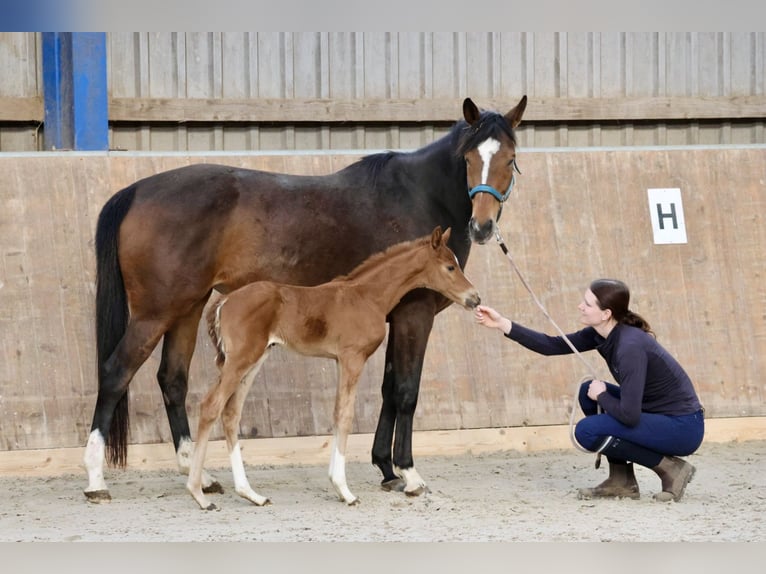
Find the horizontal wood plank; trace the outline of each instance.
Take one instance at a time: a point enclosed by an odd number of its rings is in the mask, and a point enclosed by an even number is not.
[[[278,123],[311,122],[331,123],[338,122],[368,123],[373,122],[451,122],[456,120],[462,108],[462,99],[401,99],[395,100],[351,99],[201,99],[115,98],[110,101],[110,121],[177,122],[272,122]],[[623,98],[564,98],[530,99],[524,118],[526,122],[619,121],[764,118],[766,108],[766,96],[747,96],[743,97],[645,97]],[[516,101],[475,101],[480,107],[507,112]]]
[[[5,122],[42,122],[44,117],[43,101],[41,97],[0,97],[0,121]]]
[[[184,98],[111,98],[109,105],[109,122],[167,122],[174,123],[195,122],[206,123],[227,122],[250,123],[365,123],[454,122],[458,117],[463,104],[461,99],[231,99]],[[530,99],[524,120],[531,122],[718,120],[756,118],[763,119],[766,114],[766,96],[729,97],[637,97],[615,98],[552,98]],[[43,121],[43,105],[41,97],[0,97],[0,121]],[[488,100],[475,102],[482,107],[506,112],[516,101]]]
[[[449,431],[420,431],[413,434],[413,448],[417,456],[457,456],[469,453],[475,455],[508,450],[528,453],[572,448],[568,425],[453,430]],[[331,436],[326,436],[246,439],[240,441],[245,463],[253,465],[310,464],[326,464],[330,456]],[[52,476],[66,474],[84,474],[82,463],[84,448],[58,448],[0,452],[0,476]],[[766,440],[766,417],[710,419],[706,421],[705,441],[718,443]],[[177,465],[172,445],[167,443],[130,445],[127,467],[145,470],[175,469]],[[370,433],[349,435],[347,455],[349,461],[368,462],[373,437]],[[205,468],[229,468],[229,460],[224,440],[209,442]]]

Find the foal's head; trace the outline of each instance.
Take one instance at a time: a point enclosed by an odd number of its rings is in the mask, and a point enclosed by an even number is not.
[[[492,235],[502,212],[502,205],[510,194],[514,183],[514,170],[518,171],[515,163],[516,151],[516,141],[514,131],[521,121],[528,97],[524,96],[515,107],[504,116],[496,112],[480,111],[470,98],[464,99],[463,112],[467,125],[461,136],[458,150],[466,162],[469,194],[472,200],[472,213],[469,225],[469,231],[472,241],[483,245]]]
[[[432,232],[429,243],[429,262],[427,270],[428,288],[437,291],[454,302],[468,308],[475,308],[480,302],[480,298],[477,290],[464,274],[453,251],[447,245],[451,232],[451,227],[442,233],[441,227],[437,226]]]

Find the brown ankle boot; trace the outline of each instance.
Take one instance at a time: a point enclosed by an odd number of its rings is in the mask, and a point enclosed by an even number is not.
[[[687,462],[675,456],[666,456],[661,459],[659,464],[651,469],[661,478],[662,488],[662,492],[655,494],[653,499],[663,502],[668,502],[672,500],[677,502],[682,498],[686,486],[692,479],[696,470],[694,466]]]
[[[632,463],[617,463],[609,461],[609,477],[596,487],[579,489],[578,494],[578,499],[609,498],[622,498],[639,499],[640,495],[638,483],[635,477]]]

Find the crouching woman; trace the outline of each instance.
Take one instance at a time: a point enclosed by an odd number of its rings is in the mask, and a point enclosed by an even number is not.
[[[647,321],[629,309],[630,295],[628,287],[622,282],[611,278],[592,281],[578,307],[584,328],[566,336],[579,352],[596,349],[606,362],[617,384],[594,380],[583,382],[579,394],[579,404],[585,416],[575,426],[575,439],[587,450],[604,454],[609,462],[609,477],[598,486],[579,490],[579,498],[640,498],[639,488],[633,469],[634,463],[647,467],[659,476],[662,490],[653,497],[660,501],[679,501],[695,472],[695,467],[680,457],[694,453],[701,444],[704,433],[703,409],[689,376],[677,361],[657,342]],[[480,305],[475,310],[475,318],[479,324],[502,331],[506,337],[533,351],[545,355],[559,355],[573,352],[565,340],[529,329],[503,316],[491,307]]]

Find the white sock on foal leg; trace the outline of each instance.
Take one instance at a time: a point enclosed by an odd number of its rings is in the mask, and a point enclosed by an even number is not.
[[[270,503],[269,499],[258,494],[252,489],[246,475],[240,445],[236,442],[230,454],[230,459],[235,486],[235,491],[244,498],[252,502],[258,506],[262,506]]]

